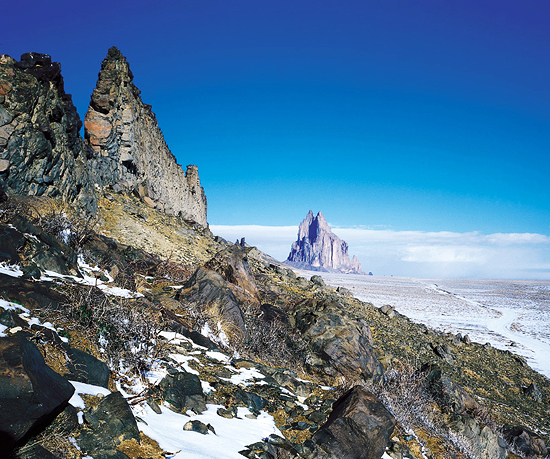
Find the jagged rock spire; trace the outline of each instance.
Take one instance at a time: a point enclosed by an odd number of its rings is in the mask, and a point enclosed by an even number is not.
[[[114,185],[130,189],[141,186],[161,210],[196,222],[203,226],[207,226],[206,198],[198,176],[197,166],[188,166],[185,173],[169,149],[150,106],[142,102],[139,89],[134,85],[132,72],[126,59],[116,47],[112,47],[103,61],[85,120],[85,136],[93,165],[91,169],[94,182],[100,187],[110,186]]]
[[[292,244],[291,250],[286,263],[297,268],[330,272],[363,273],[358,259],[354,256],[352,260],[349,259],[347,243],[334,234],[326,221],[324,215],[320,212],[315,216],[311,209],[299,226],[297,241]]]

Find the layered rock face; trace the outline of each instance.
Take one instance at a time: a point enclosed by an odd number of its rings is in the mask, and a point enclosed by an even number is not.
[[[347,243],[334,234],[328,225],[323,214],[319,212],[316,217],[310,209],[305,219],[300,223],[298,234],[298,239],[292,244],[291,251],[285,263],[297,268],[320,271],[331,272],[358,273],[363,273],[359,260],[354,255],[351,261],[348,254],[348,247]]]
[[[51,56],[35,53],[25,53],[18,62],[6,55],[0,56],[0,184],[8,194],[43,196],[57,198],[69,203],[77,202],[89,212],[96,212],[96,199],[88,174],[86,157],[83,142],[78,132],[82,124],[72,101],[71,96],[65,93],[60,63],[51,62]]]
[[[196,166],[188,166],[185,173],[167,146],[150,106],[143,103],[138,89],[132,82],[133,76],[125,58],[117,48],[112,47],[102,64],[96,87],[93,92],[90,105],[85,118],[85,137],[91,152],[91,173],[93,182],[102,187],[116,184],[124,188],[133,188],[143,184],[149,197],[156,202],[157,207],[164,211],[198,223],[203,226],[207,225],[206,198],[200,182]]]

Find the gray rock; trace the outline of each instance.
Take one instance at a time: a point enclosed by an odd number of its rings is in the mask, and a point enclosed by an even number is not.
[[[382,364],[377,360],[372,345],[372,336],[369,328],[364,322],[351,317],[343,306],[336,302],[325,300],[308,299],[296,305],[289,316],[290,325],[296,330],[309,345],[312,352],[310,356],[310,368],[320,375],[343,376],[376,381],[380,380],[383,370]]]
[[[503,431],[505,439],[519,451],[528,457],[546,457],[547,451],[545,442],[536,434],[520,426],[511,427],[507,426]]]
[[[322,271],[352,273],[362,273],[361,265],[355,255],[351,261],[348,254],[348,244],[336,236],[328,225],[323,214],[319,212],[316,217],[310,209],[305,219],[300,223],[297,240],[292,244],[291,251],[285,263],[297,268]]]
[[[501,438],[496,435],[489,427],[482,425],[474,419],[468,416],[462,415],[456,415],[450,425],[451,430],[463,437],[465,442],[469,443],[469,449],[474,457],[481,459],[506,459],[508,456],[508,452]]]

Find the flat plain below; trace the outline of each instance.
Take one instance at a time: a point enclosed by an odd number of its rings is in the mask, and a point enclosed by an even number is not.
[[[308,278],[316,274],[322,276],[326,284],[333,287],[341,286],[349,289],[356,298],[379,307],[388,304],[394,307],[397,311],[415,321],[444,332],[468,334],[472,341],[480,343],[488,343],[500,349],[507,349],[526,358],[532,368],[550,378],[550,281],[522,280],[452,279],[429,279],[342,274],[300,271],[301,275]]]

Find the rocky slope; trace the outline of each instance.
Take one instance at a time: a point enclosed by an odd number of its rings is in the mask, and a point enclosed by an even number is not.
[[[167,146],[150,106],[143,103],[138,89],[133,83],[133,76],[125,58],[117,48],[112,47],[102,63],[96,87],[93,92],[90,105],[85,118],[85,138],[93,154],[90,160],[92,180],[101,187],[116,185],[129,190],[141,185],[148,198],[154,202],[158,208],[170,214],[178,215],[187,220],[194,221],[203,226],[207,226],[207,205],[204,191],[200,184],[197,167],[189,165],[185,173]]]
[[[81,457],[154,458],[181,450],[175,457],[193,457],[198,448],[195,435],[210,437],[199,441],[203,457],[232,457],[223,438],[234,436],[231,448],[248,458],[381,458],[485,458],[544,457],[550,433],[550,383],[513,354],[471,342],[465,337],[442,334],[406,319],[389,306],[380,309],[352,298],[346,290],[326,288],[319,277],[300,278],[290,269],[268,263],[259,251],[231,244],[181,220],[164,228],[185,247],[174,263],[171,244],[150,244],[151,253],[122,243],[63,217],[69,213],[45,200],[23,201],[13,198],[3,204],[0,227],[0,299],[0,358],[4,376],[0,380],[0,407],[13,407],[0,423],[0,430],[14,439],[17,457]],[[97,202],[111,218],[98,220],[97,230],[118,238],[139,221],[141,242],[158,232],[159,211],[122,192],[108,193]],[[56,380],[44,364],[73,384],[83,401],[59,399],[32,417],[27,403],[37,403]],[[242,419],[269,421],[270,427],[254,440],[255,424],[243,424]],[[46,361],[34,356],[32,365],[25,361],[26,355],[36,355],[35,345]],[[35,380],[34,386],[14,384],[15,380]],[[74,380],[93,385],[80,387]]]
[[[359,260],[354,255],[351,260],[349,259],[347,243],[336,236],[328,225],[323,214],[319,212],[316,217],[310,209],[304,220],[300,223],[297,240],[292,244],[291,251],[285,263],[293,267],[310,270],[334,272],[355,273],[363,273]]]

